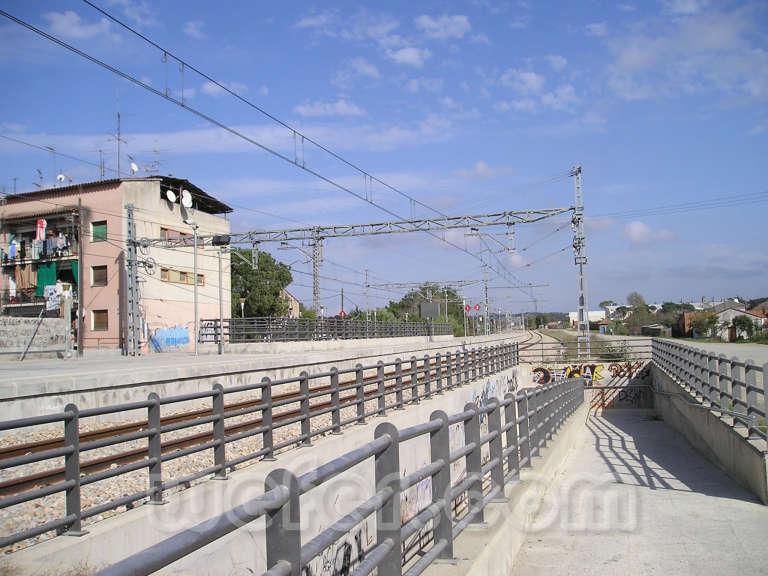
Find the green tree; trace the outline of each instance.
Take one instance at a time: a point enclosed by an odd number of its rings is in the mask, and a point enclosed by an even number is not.
[[[233,254],[231,258],[231,271],[232,316],[240,316],[240,298],[245,298],[244,312],[246,317],[256,317],[279,316],[285,314],[288,310],[288,305],[280,296],[280,292],[292,282],[292,276],[288,267],[284,264],[275,260],[271,255],[265,252],[258,252],[258,265],[255,270],[250,264],[251,252],[243,249],[235,249],[246,261]]]
[[[748,338],[752,338],[755,328],[753,321],[746,315],[739,315],[733,318],[732,324],[738,331],[742,332],[746,332]]]
[[[712,313],[704,313],[696,316],[691,323],[691,327],[696,334],[706,337],[711,336],[712,331],[716,326],[718,322],[718,318],[716,314]]]
[[[600,308],[605,309],[609,306],[616,306],[616,302],[612,300],[606,300],[601,302],[600,302],[599,306]]]
[[[647,309],[647,304],[643,297],[637,292],[631,292],[627,297],[627,302],[631,308],[635,311],[642,309]]]

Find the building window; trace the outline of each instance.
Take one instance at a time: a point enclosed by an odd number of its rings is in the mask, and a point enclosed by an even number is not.
[[[92,310],[91,315],[91,329],[94,331],[108,331],[108,310]]]
[[[194,276],[193,272],[175,270],[166,268],[161,268],[160,279],[165,282],[190,285],[194,285]],[[202,274],[198,274],[198,286],[205,286],[205,276]]]
[[[106,241],[107,237],[107,221],[99,221],[97,222],[91,222],[91,242],[97,242]]]
[[[91,286],[107,286],[107,268],[106,264],[101,266],[91,266]]]

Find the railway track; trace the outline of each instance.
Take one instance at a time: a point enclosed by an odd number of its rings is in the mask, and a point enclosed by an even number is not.
[[[0,482],[0,498],[32,489],[65,480],[65,467],[60,467]],[[147,458],[147,446],[80,462],[80,473],[86,476],[114,467],[133,463]],[[63,436],[44,440],[18,444],[0,448],[0,462],[14,457],[64,447]],[[80,442],[84,443],[139,432],[147,428],[147,420],[142,420],[80,433]],[[205,443],[213,440],[213,430],[162,441],[162,450],[164,454]],[[212,416],[212,408],[208,407],[161,417],[161,427]],[[403,389],[411,389],[416,378],[415,386],[424,381],[423,375],[427,368],[423,366],[414,370],[410,367],[402,371]],[[229,436],[257,428],[263,424],[261,417],[225,426],[225,435]],[[225,405],[225,413],[254,407],[262,403],[261,397]],[[276,413],[271,417],[274,425],[301,416],[300,407]],[[539,343],[543,337],[534,331],[525,340],[518,342],[520,352]],[[273,403],[292,400],[299,401],[302,393],[295,391],[272,396]],[[342,409],[355,406],[356,393],[340,393],[339,402]],[[332,406],[331,400],[313,403],[310,408],[310,416]],[[312,387],[309,393],[330,392],[331,385]],[[364,399],[378,395],[378,390],[364,391]],[[378,380],[375,375],[363,379],[365,384],[373,384]],[[395,383],[383,386],[386,393],[393,391],[396,387]],[[433,361],[429,364],[430,375],[437,369],[437,363]],[[353,379],[338,382],[340,387],[355,383]],[[384,373],[385,379],[392,379],[395,375],[394,371]],[[457,374],[456,368],[451,374]]]

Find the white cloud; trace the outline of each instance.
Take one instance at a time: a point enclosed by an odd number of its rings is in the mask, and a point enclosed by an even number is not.
[[[426,60],[428,60],[431,56],[431,52],[426,49],[422,49],[414,47],[406,47],[393,51],[391,50],[387,52],[388,56],[397,63],[411,66],[417,68],[422,68]]]
[[[333,14],[329,11],[326,10],[319,13],[306,16],[300,19],[295,25],[296,28],[314,29],[324,31],[331,25],[334,18]]]
[[[264,85],[262,85],[258,90],[258,94],[262,96],[266,96],[269,94],[269,90],[268,86]]]
[[[575,93],[573,86],[568,84],[559,86],[552,92],[548,93],[542,95],[541,100],[542,104],[555,110],[564,110],[569,109],[572,105],[576,104],[579,100]]]
[[[749,9],[725,13],[692,15],[685,18],[669,20],[659,24],[650,33],[635,33],[621,37],[614,37],[609,44],[615,56],[614,64],[610,67],[607,80],[608,87],[619,97],[626,100],[659,99],[712,91],[722,94],[731,106],[743,101],[768,99],[768,51],[752,40],[759,27]]]
[[[50,12],[43,14],[43,18],[48,22],[49,28],[55,35],[70,39],[87,39],[102,35],[109,35],[110,31],[110,22],[105,18],[101,18],[98,22],[90,23],[85,23],[77,13],[68,10],[62,13],[54,12]]]
[[[294,108],[294,112],[306,117],[337,116],[360,116],[364,114],[364,111],[356,105],[344,99],[340,99],[335,102],[325,102],[317,101],[297,106]]]
[[[0,131],[17,132],[21,132],[25,131],[26,127],[24,124],[17,123],[11,122],[0,122]]]
[[[489,167],[484,161],[477,161],[473,168],[468,170],[462,169],[456,171],[455,173],[462,178],[488,178],[510,173],[511,169],[506,167],[494,168]]]
[[[380,73],[377,67],[362,57],[358,57],[348,61],[342,69],[337,72],[334,78],[333,83],[339,87],[345,89],[350,87],[355,79],[360,78],[366,78],[376,80],[380,79]]]
[[[184,32],[188,37],[200,40],[204,39],[208,36],[203,32],[204,22],[198,20],[186,22],[184,26]]]
[[[500,101],[494,104],[494,109],[500,112],[507,112],[511,110],[518,112],[524,112],[531,113],[537,111],[538,105],[536,101],[530,98],[525,98],[520,100],[504,101]]]
[[[106,0],[107,5],[120,7],[126,19],[132,22],[138,28],[142,28],[154,26],[158,23],[153,15],[151,7],[149,3],[145,1],[125,0]]]
[[[585,33],[589,36],[599,37],[603,37],[607,35],[607,24],[604,22],[597,23],[590,23],[585,26]]]
[[[669,230],[661,229],[653,229],[646,224],[640,221],[634,221],[627,224],[624,229],[624,236],[629,239],[632,245],[637,246],[646,246],[662,242],[668,242],[676,240],[675,234]]]
[[[637,7],[633,4],[628,3],[624,3],[622,4],[618,4],[617,7],[620,11],[627,12],[635,12]]]
[[[443,80],[439,78],[428,78],[421,77],[417,78],[414,78],[408,81],[406,85],[407,89],[411,92],[416,93],[424,91],[425,92],[439,92],[443,87]]]
[[[210,81],[206,81],[201,88],[201,92],[206,95],[216,97],[226,95],[226,91],[218,85]],[[239,82],[222,82],[221,84],[231,91],[243,96],[248,90],[247,85]],[[261,87],[260,94],[262,89],[267,87]]]
[[[434,39],[459,39],[464,37],[471,29],[471,25],[468,19],[465,15],[443,15],[436,17],[425,15],[419,15],[414,21],[416,28],[422,31],[427,36]]]
[[[357,13],[351,16],[345,14],[342,18],[335,12],[327,10],[301,18],[295,25],[296,28],[307,29],[328,37],[360,42],[371,41],[383,49],[390,49],[404,45],[405,41],[395,32],[399,27],[399,22],[387,15],[381,14],[369,14],[366,10],[361,8]]]
[[[709,4],[709,0],[661,0],[665,11],[671,14],[678,15],[690,15],[698,13],[702,10]]]
[[[504,85],[512,87],[516,91],[523,94],[532,94],[539,93],[543,88],[545,81],[544,77],[531,71],[523,71],[515,69],[508,69],[501,75],[501,81]]]
[[[546,58],[551,68],[556,71],[560,71],[564,69],[567,65],[567,59],[560,55],[547,55]]]

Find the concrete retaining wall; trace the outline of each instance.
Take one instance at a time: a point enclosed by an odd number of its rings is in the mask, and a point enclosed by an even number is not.
[[[755,441],[746,439],[739,431],[731,427],[728,417],[722,417],[710,410],[688,404],[692,400],[686,391],[665,372],[652,364],[652,375],[654,383],[665,393],[674,395],[654,394],[654,406],[657,413],[663,418],[664,422],[682,434],[694,448],[730,475],[746,488],[758,496],[764,504],[768,504],[768,458],[764,450],[765,442],[761,440]]]
[[[14,574],[27,575],[44,573],[54,567],[63,571],[71,566],[84,565],[90,570],[112,563],[245,502],[262,493],[266,476],[273,468],[286,468],[299,475],[309,471],[372,440],[376,426],[386,420],[401,428],[427,421],[434,410],[442,410],[449,414],[461,412],[467,402],[481,403],[492,396],[502,397],[518,383],[530,381],[530,373],[517,366],[498,374],[482,379],[400,410],[390,410],[385,417],[370,418],[366,424],[345,427],[342,434],[315,439],[312,448],[299,448],[280,454],[276,462],[259,462],[230,474],[227,481],[209,481],[181,492],[167,495],[168,504],[161,506],[143,505],[87,527],[89,534],[78,538],[62,536],[14,553],[6,558]],[[265,569],[264,522],[262,518],[180,560],[158,574],[196,574],[231,576],[262,573]],[[372,495],[374,488],[374,460],[371,458],[301,497],[302,542],[306,542]],[[335,564],[336,553],[346,545],[356,555],[359,544],[367,548],[375,539],[375,514],[340,540],[329,554],[331,567]],[[406,475],[424,465],[429,459],[429,436],[411,440],[400,449],[401,471]],[[412,488],[403,505],[404,510],[414,510],[431,497],[431,490],[420,484]],[[325,558],[319,558],[309,569],[313,576],[337,573],[320,568],[328,565]]]
[[[33,334],[35,335],[34,339],[30,348],[30,353],[44,352],[51,349],[62,350],[67,346],[67,322],[62,318],[44,318],[37,329],[39,318],[7,317],[0,317],[0,358],[13,359],[22,353]]]
[[[83,371],[71,376],[51,375],[0,382],[0,420],[35,416],[59,412],[69,403],[75,403],[81,410],[143,400],[153,391],[162,397],[210,390],[217,382],[226,388],[259,383],[266,376],[273,380],[297,377],[303,369],[310,374],[324,373],[334,366],[341,370],[354,368],[356,364],[373,365],[379,360],[390,363],[399,357],[406,363],[413,354],[420,359],[427,355],[457,351],[461,349],[515,342],[520,337],[519,332],[507,335],[445,340],[429,343],[421,339],[381,339],[373,341],[345,341],[346,348],[327,351],[301,351],[300,345],[310,343],[290,343],[284,354],[256,357],[233,354],[226,357],[230,361],[205,364],[185,364],[182,359],[171,366],[153,367],[150,357],[145,366],[137,366],[130,370],[103,372],[89,371],[87,361],[83,361]],[[142,417],[143,414],[128,415],[120,413],[90,419],[89,422],[113,422]],[[186,409],[191,406],[176,405],[173,409]],[[365,376],[376,374],[374,369]]]

